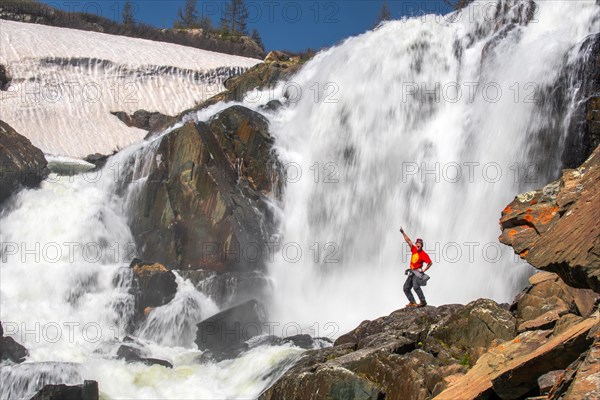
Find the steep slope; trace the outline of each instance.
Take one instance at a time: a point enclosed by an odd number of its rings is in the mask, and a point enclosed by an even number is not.
[[[46,153],[76,157],[83,157],[92,153],[108,153],[143,139],[145,134],[142,130],[125,126],[111,112],[123,111],[129,113],[142,109],[174,115],[223,90],[223,81],[257,64],[260,60],[218,53],[171,44],[75,30],[1,20],[0,63],[5,66],[11,81],[0,94],[1,108],[0,117],[24,135]]]

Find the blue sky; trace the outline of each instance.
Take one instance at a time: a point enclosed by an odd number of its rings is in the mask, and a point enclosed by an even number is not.
[[[248,27],[250,31],[253,27],[259,30],[267,50],[277,49],[297,51],[309,48],[318,49],[333,45],[347,37],[359,34],[372,28],[384,0],[348,0],[344,1],[328,0],[245,0],[250,13]],[[171,27],[177,16],[178,7],[183,7],[184,0],[133,0],[136,9],[135,16],[137,21],[164,28]],[[120,20],[120,13],[124,0],[43,0],[43,2],[68,11],[95,13],[114,20]],[[394,18],[410,15],[420,15],[424,13],[446,13],[450,8],[441,0],[388,0],[387,2]],[[211,17],[216,25],[218,23],[221,10],[225,2],[221,0],[197,0],[197,10]]]

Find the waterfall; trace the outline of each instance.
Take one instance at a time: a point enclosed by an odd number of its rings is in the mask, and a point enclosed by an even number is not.
[[[434,263],[425,292],[431,304],[466,302],[482,296],[506,303],[523,285],[532,268],[518,261],[510,249],[497,244],[499,212],[517,193],[542,186],[557,176],[578,82],[568,74],[579,61],[581,45],[589,35],[599,32],[598,7],[594,2],[537,2],[533,13],[531,1],[504,0],[491,9],[476,2],[457,13],[392,21],[316,55],[290,80],[258,100],[254,91],[242,103],[269,118],[278,156],[286,167],[287,183],[276,213],[279,222],[278,249],[268,267],[271,291],[267,300],[271,324],[300,326],[305,334],[334,337],[354,327],[362,320],[387,314],[405,304],[402,286],[409,253],[398,230],[402,225],[413,240],[422,237]],[[147,356],[170,361],[173,369],[126,362],[115,357],[133,313],[130,261],[137,254],[130,226],[131,209],[154,164],[160,138],[189,120],[204,121],[232,104],[220,103],[188,115],[160,135],[128,147],[110,158],[102,169],[66,175],[52,173],[39,189],[24,189],[13,197],[0,213],[0,317],[6,334],[26,346],[31,353],[23,365],[0,364],[0,397],[29,398],[46,383],[80,383],[84,379],[98,380],[103,398],[255,398],[303,354],[298,347],[261,342],[234,360],[202,363],[193,342],[196,323],[219,311],[217,305],[177,274],[178,292],[169,304],[155,308],[133,334]],[[105,74],[196,74],[192,58],[185,58],[170,71],[160,70],[167,62],[121,63],[105,54],[88,56],[67,54],[68,43],[77,50],[90,44],[87,32],[81,40],[59,41],[43,68],[90,69],[81,75]],[[84,136],[70,136],[60,121],[49,132],[59,154],[83,153],[77,141],[106,140],[114,145],[113,137],[98,137],[93,118],[79,128]],[[141,40],[139,53],[159,57],[162,51]],[[266,111],[259,107],[275,97],[285,104],[278,111]],[[47,45],[43,26],[31,35]],[[175,94],[156,100],[153,93],[147,101],[177,101]],[[54,158],[54,171],[62,170],[63,159]],[[30,49],[37,64],[46,56]],[[69,119],[78,113],[77,106],[69,106]],[[565,101],[554,101],[557,87]],[[110,39],[101,52],[112,52]],[[38,114],[41,128],[47,114]],[[22,34],[15,28],[8,36]]]
[[[560,72],[577,63],[577,54],[585,37],[599,31],[598,8],[593,2],[536,2],[507,0],[490,9],[479,2],[446,17],[431,15],[386,23],[373,31],[349,39],[310,60],[286,88],[290,106],[271,118],[277,149],[286,167],[287,183],[281,207],[281,250],[269,267],[274,287],[271,300],[271,314],[274,321],[299,323],[309,333],[328,324],[329,332],[344,333],[365,319],[385,315],[407,303],[402,288],[410,252],[398,229],[402,225],[413,241],[420,236],[434,263],[425,293],[430,304],[463,303],[482,297],[509,303],[533,270],[519,261],[510,248],[498,244],[500,211],[520,192],[540,187],[558,177],[565,129],[571,106],[554,107],[552,88],[565,86],[572,97],[578,83],[563,77]]]

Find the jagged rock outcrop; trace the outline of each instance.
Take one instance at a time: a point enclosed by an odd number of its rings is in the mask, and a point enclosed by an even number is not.
[[[591,290],[569,287],[555,273],[539,272],[529,279],[530,285],[516,297],[512,305],[499,305],[490,299],[480,299],[465,305],[453,305],[397,310],[388,316],[361,323],[357,328],[339,337],[332,347],[307,351],[299,361],[262,395],[261,400],[287,398],[327,399],[334,398],[389,399],[482,399],[489,398],[516,399],[550,392],[560,386],[563,394],[569,389],[578,373],[583,377],[595,371],[595,357],[589,356],[590,369],[581,369],[589,347],[600,330],[599,317],[596,306],[599,296]],[[560,318],[537,323],[551,312],[558,314]],[[600,376],[591,378],[600,382]]]
[[[557,273],[568,285],[579,288],[589,288],[600,293],[600,215],[600,145],[578,169],[564,171],[561,179],[547,185],[542,189],[525,193],[516,197],[502,212],[500,221],[502,233],[499,239],[502,243],[512,246],[516,253],[536,268]]]
[[[269,133],[267,120],[259,114],[240,106],[233,106],[219,113],[206,123],[189,123],[161,138],[146,185],[141,189],[134,203],[134,212],[130,222],[142,258],[155,260],[173,269],[203,269],[215,271],[248,270],[261,269],[269,250],[267,246],[273,227],[266,196],[272,194],[278,195],[281,189],[280,168],[272,147],[272,139]]]
[[[36,187],[48,174],[47,162],[42,151],[31,144],[28,138],[21,135],[5,122],[0,120],[0,203],[4,201],[22,186],[29,187]]]
[[[0,362],[5,360],[9,360],[15,363],[22,363],[26,358],[29,354],[28,350],[23,346],[15,341],[12,337],[5,337],[2,325],[0,322]]]
[[[466,372],[469,362],[470,341],[475,341],[473,348],[485,348],[502,340],[511,340],[516,332],[515,319],[507,310],[490,300],[481,299],[466,305],[454,305],[398,310],[387,316],[371,321],[365,321],[352,331],[339,337],[332,347],[306,352],[301,360],[260,397],[264,399],[299,398],[316,400],[333,398],[390,399],[427,399],[441,392],[456,376]]]
[[[77,385],[67,385],[63,384],[53,385],[46,385],[33,396],[31,400],[99,400],[99,395],[98,382],[90,380],[85,380],[83,384]]]
[[[249,301],[221,312],[199,323],[195,342],[200,350],[206,351],[203,355],[203,359],[213,359],[219,361],[226,359],[234,358],[241,353],[249,348],[248,344],[244,343],[253,337],[269,332],[263,332],[264,324],[266,315],[262,305],[256,300]]]
[[[554,336],[549,336],[549,331],[540,330],[523,332],[511,341],[499,345],[491,349],[481,357],[472,369],[436,397],[437,400],[453,400],[458,398],[466,400],[483,398],[494,395],[503,399],[518,399],[528,395],[536,393],[538,377],[550,371],[566,367],[591,345],[591,341],[588,335],[590,331],[598,322],[598,316],[596,315],[573,326],[561,334]]]
[[[169,271],[165,266],[159,263],[146,263],[138,259],[134,259],[130,265],[133,271],[132,290],[135,300],[135,319],[140,320],[144,318],[150,309],[164,305],[168,303],[174,298],[177,291],[177,287],[176,278],[173,272]]]
[[[241,102],[249,91],[256,89],[263,90],[274,87],[278,82],[287,80],[300,70],[303,63],[302,57],[296,56],[290,56],[285,53],[278,51],[272,51],[267,56],[263,62],[251,68],[242,75],[232,77],[228,79],[224,83],[226,90],[206,100],[195,107],[180,114],[184,115],[194,110],[199,110],[220,102],[236,101]],[[271,104],[267,109],[278,108],[275,103],[268,102]],[[267,100],[257,96],[254,100],[257,102]]]
[[[159,132],[167,128],[176,121],[176,117],[170,116],[157,112],[151,112],[144,110],[139,110],[130,115],[122,111],[116,112],[110,112],[129,127],[133,127],[148,131],[150,136],[153,133]]]

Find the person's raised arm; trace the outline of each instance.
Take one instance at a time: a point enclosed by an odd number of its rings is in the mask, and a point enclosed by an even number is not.
[[[405,240],[411,249],[413,246],[413,244],[410,238],[407,236],[402,227],[400,227],[400,231],[402,234]]]

